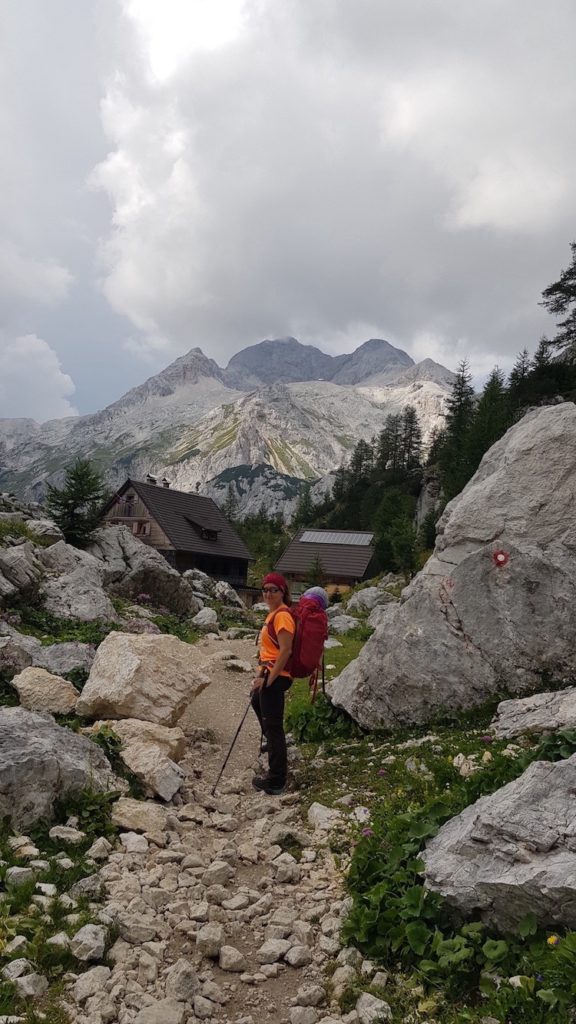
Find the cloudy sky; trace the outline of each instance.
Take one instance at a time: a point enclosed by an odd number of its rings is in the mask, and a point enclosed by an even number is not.
[[[506,369],[523,346],[533,347],[554,322],[537,305],[541,292],[569,261],[569,242],[576,237],[576,7],[571,0],[186,0],[5,0],[0,9],[0,313],[0,416],[50,417],[97,410],[195,345],[224,365],[234,352],[261,339],[291,334],[333,353],[348,351],[371,336],[384,337],[420,358],[431,356],[452,367],[466,355],[478,379],[497,362]]]

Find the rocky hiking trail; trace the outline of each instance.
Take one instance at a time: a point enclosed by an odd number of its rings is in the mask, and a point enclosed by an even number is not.
[[[340,953],[339,933],[350,904],[343,891],[343,880],[327,842],[330,812],[316,806],[318,829],[307,822],[305,794],[293,788],[277,799],[255,792],[250,783],[257,766],[260,736],[255,718],[250,712],[215,796],[210,792],[249,698],[254,639],[228,641],[216,636],[198,642],[210,684],[195,700],[188,749],[179,766],[186,778],[170,803],[124,796],[113,805],[112,820],[120,830],[113,846],[102,836],[88,851],[103,887],[101,902],[91,904],[94,919],[72,939],[73,953],[83,963],[84,973],[66,974],[59,1008],[68,1018],[47,1014],[47,1021],[71,1020],[77,1024],[190,1024],[202,1020],[256,1024],[268,1020],[303,1024],[344,1019],[336,1001],[330,1009],[325,966],[340,955],[360,965],[362,958],[354,949]],[[353,1021],[373,1021],[374,997],[367,995],[369,1015],[352,1014]],[[116,937],[103,958],[106,928]]]

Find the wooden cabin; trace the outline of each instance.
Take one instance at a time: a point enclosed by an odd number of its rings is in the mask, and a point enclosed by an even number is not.
[[[291,583],[294,594],[306,588],[315,569],[320,568],[323,576],[323,584],[330,593],[345,591],[366,579],[374,575],[374,533],[344,530],[322,530],[305,528],[298,531],[275,566],[275,571],[279,572]]]
[[[128,526],[136,537],[160,551],[171,566],[180,572],[196,568],[219,580],[224,580],[237,588],[246,588],[248,565],[253,559],[245,545],[212,498],[171,489],[166,479],[157,484],[152,476],[145,483],[128,479],[106,505],[103,515],[106,524]]]

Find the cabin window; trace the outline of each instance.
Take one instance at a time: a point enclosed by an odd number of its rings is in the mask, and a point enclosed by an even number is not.
[[[134,513],[134,495],[127,495],[121,503],[121,510],[123,515],[127,517],[131,517]]]
[[[146,521],[139,521],[133,524],[133,533],[137,536],[150,536],[150,523]]]
[[[201,535],[203,539],[214,542],[217,541],[217,532],[218,531],[206,528],[202,528]]]

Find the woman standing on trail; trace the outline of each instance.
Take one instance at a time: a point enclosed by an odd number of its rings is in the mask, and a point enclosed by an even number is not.
[[[283,575],[272,573],[263,578],[262,592],[269,610],[260,637],[259,655],[260,671],[253,683],[251,702],[266,740],[269,766],[268,775],[253,778],[253,787],[270,795],[280,795],[285,788],[287,776],[287,753],[284,729],[284,712],[285,694],[293,682],[287,667],[291,656],[295,632],[295,621],[290,611],[291,599],[288,584]]]

